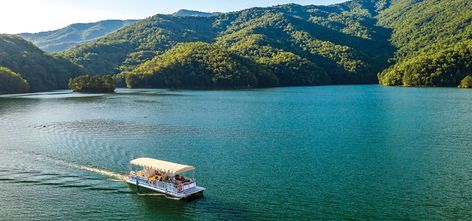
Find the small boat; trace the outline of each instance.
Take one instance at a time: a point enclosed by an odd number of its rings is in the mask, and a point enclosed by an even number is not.
[[[130,161],[130,165],[140,166],[144,168],[139,171],[131,171],[126,181],[130,184],[165,194],[176,199],[181,199],[192,198],[197,196],[201,196],[205,188],[197,186],[195,180],[194,175],[195,167],[156,159],[148,158],[139,158]],[[190,171],[194,172],[192,178],[183,175],[181,174],[185,173]]]

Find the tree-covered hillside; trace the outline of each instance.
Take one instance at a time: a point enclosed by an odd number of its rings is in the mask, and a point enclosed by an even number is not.
[[[458,86],[463,78],[472,74],[472,40],[467,40],[445,46],[437,50],[426,50],[414,56],[405,58],[405,59],[383,71],[380,77],[380,83],[384,85],[422,86],[446,86],[453,87]]]
[[[59,57],[49,55],[45,53],[31,43],[24,40],[21,37],[13,35],[0,35],[0,66],[7,68],[23,79],[26,80],[29,85],[30,91],[41,91],[67,88],[68,79],[70,78],[85,71],[84,70],[71,62]],[[23,92],[23,90],[19,90],[18,92]],[[0,92],[4,89],[0,88]]]
[[[123,73],[128,87],[153,87],[176,88],[194,88],[198,89],[215,88],[233,88],[266,87],[275,86],[278,84],[277,77],[269,70],[257,64],[252,60],[233,53],[221,47],[212,44],[200,42],[182,43],[161,55],[157,56],[153,59],[140,65],[130,73]]]
[[[21,76],[7,68],[3,67],[0,66],[0,94],[19,93],[27,92],[29,88],[29,86],[26,80],[21,77]]]
[[[425,86],[457,86],[465,76],[472,73],[472,1],[466,0],[425,0],[421,1],[403,0],[398,0],[378,16],[379,23],[393,30],[391,41],[398,48],[394,65],[382,72],[379,76],[380,83],[384,85]]]
[[[57,30],[37,33],[23,33],[19,35],[25,39],[32,42],[41,49],[48,52],[61,52],[80,44],[105,36],[110,33],[119,29],[135,23],[137,20],[106,20],[93,23],[74,24]]]
[[[375,24],[376,2],[366,1],[362,3],[350,3],[328,6],[303,6],[292,4],[266,8],[254,8],[232,13],[218,13],[208,17],[157,15],[122,29],[105,37],[65,52],[64,56],[95,74],[136,73],[140,70],[132,70],[142,63],[162,54],[183,42],[206,42],[227,50],[232,53],[251,59],[260,66],[270,69],[279,79],[280,85],[312,85],[329,83],[334,84],[370,83],[377,82],[377,73],[387,66],[387,61],[393,54],[394,48],[388,43],[389,31]],[[317,75],[320,79],[313,79],[313,75]],[[306,78],[295,79],[301,76]]]

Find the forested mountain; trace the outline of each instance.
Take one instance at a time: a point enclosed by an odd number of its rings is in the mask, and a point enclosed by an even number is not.
[[[84,68],[82,72],[99,75],[116,75],[115,79],[126,81],[130,87],[214,88],[232,88],[307,85],[376,83],[387,85],[420,86],[458,86],[461,82],[469,82],[472,71],[472,1],[464,0],[354,0],[343,3],[327,6],[304,6],[292,4],[263,8],[255,8],[229,13],[206,13],[184,10],[171,15],[156,15],[120,29],[106,36],[72,48],[58,55],[67,59]],[[3,65],[25,78],[33,90],[39,90],[27,75],[17,68]]]
[[[37,33],[21,33],[20,36],[27,40],[32,42],[41,49],[48,52],[61,52],[80,44],[105,36],[110,33],[124,27],[132,24],[136,22],[136,20],[106,20],[93,23],[81,23],[75,24],[56,30]]]
[[[149,73],[145,68],[153,69],[152,65],[138,66],[142,63],[162,54],[182,42],[206,42],[225,49],[230,53],[251,59],[262,68],[268,68],[278,79],[279,85],[305,85],[371,83],[377,82],[377,73],[387,66],[387,60],[393,56],[394,49],[388,41],[390,34],[389,30],[376,25],[375,12],[377,6],[374,1],[352,2],[329,6],[303,6],[292,4],[266,8],[254,8],[236,12],[215,14],[206,17],[186,16],[158,15],[145,19],[102,38],[64,52],[65,57],[84,67],[93,74],[115,74],[123,72],[123,75]],[[169,57],[177,61],[178,57]]]
[[[280,86],[292,85],[347,84],[380,82],[385,85],[426,86],[457,86],[466,75],[471,73],[470,68],[472,14],[471,1],[460,0],[354,0],[345,3],[328,6],[302,6],[293,4],[264,8],[253,8],[237,12],[212,14],[208,16],[179,16],[157,15],[118,31],[106,37],[65,52],[65,56],[95,74],[114,74],[121,73],[120,76],[138,75],[141,77],[133,77],[132,86],[139,86],[139,79],[148,79],[141,75],[160,75],[166,73],[158,63],[158,56],[153,62],[140,65],[184,42],[207,42],[227,51],[250,59],[276,76]],[[143,80],[142,85],[163,87],[172,86],[155,81],[162,78],[150,77],[155,80],[153,86]],[[171,53],[165,58],[177,63],[180,58]],[[198,57],[188,59],[199,61]]]
[[[424,0],[420,1],[404,0],[397,0],[387,9],[381,12],[378,18],[380,24],[393,30],[391,41],[398,49],[396,53],[396,64],[382,72],[379,76],[380,83],[386,85],[421,86],[458,86],[460,81],[468,75],[472,75],[472,1],[468,0]]]
[[[11,84],[4,82],[0,82],[0,92],[8,93],[21,92],[25,92],[25,85],[29,85],[29,91],[38,91],[58,89],[62,89],[67,88],[68,79],[72,77],[84,72],[85,70],[65,59],[47,54],[32,44],[15,35],[2,35],[0,37],[0,53],[1,81],[8,78],[10,82],[16,82]],[[12,91],[11,88],[18,88]],[[22,83],[23,79],[27,81]]]

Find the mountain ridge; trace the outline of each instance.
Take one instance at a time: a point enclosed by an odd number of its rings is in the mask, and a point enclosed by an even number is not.
[[[199,11],[195,10],[181,9],[171,15],[178,16],[183,16],[183,17],[187,16],[204,17],[212,16],[213,15],[217,13],[212,13]]]
[[[363,4],[358,5],[349,3],[326,6],[303,6],[295,4],[282,5],[265,8],[253,8],[235,12],[220,13],[207,17],[185,17],[165,15],[156,15],[119,30],[103,38],[88,43],[62,53],[65,57],[84,67],[94,74],[116,74],[120,73],[133,74],[133,69],[156,56],[163,54],[179,43],[198,42],[212,43],[228,49],[238,54],[256,60],[261,65],[266,66],[270,65],[277,54],[284,52],[293,54],[298,59],[305,59],[315,66],[321,67],[330,74],[334,84],[373,83],[377,82],[377,73],[387,66],[387,59],[393,55],[393,49],[385,37],[388,33],[383,27],[377,26],[373,20],[370,8],[375,7],[369,3],[367,8]],[[287,70],[297,71],[296,69],[288,68]]]
[[[79,45],[107,35],[111,33],[136,22],[141,19],[128,19],[124,20],[112,19],[107,19],[95,22],[74,23],[62,28],[52,30],[33,33],[26,32],[16,34],[27,40],[33,42],[36,46],[45,51],[51,53],[64,51]],[[211,13],[193,10],[182,9],[169,15],[185,17],[207,17],[218,13]]]
[[[17,34],[25,39],[32,42],[41,49],[48,52],[61,52],[76,46],[104,36],[113,32],[119,29],[135,23],[137,20],[112,20],[104,20],[96,22],[84,23],[75,23],[59,29],[35,33],[23,33]]]

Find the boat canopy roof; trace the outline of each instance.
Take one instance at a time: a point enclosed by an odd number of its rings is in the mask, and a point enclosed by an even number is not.
[[[196,169],[192,166],[185,165],[171,162],[165,161],[149,158],[138,158],[131,161],[130,160],[130,164],[147,168],[151,168],[152,169],[157,170],[168,173],[177,174]]]

